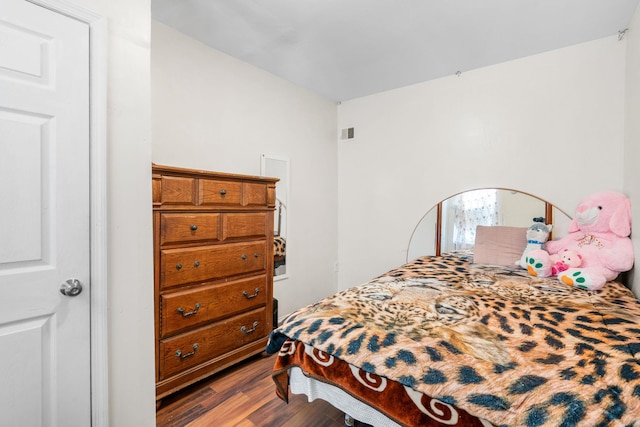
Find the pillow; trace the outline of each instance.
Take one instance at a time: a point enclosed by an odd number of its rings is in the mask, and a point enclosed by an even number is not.
[[[520,259],[527,244],[526,231],[527,227],[495,226],[477,226],[474,253],[474,262],[477,263],[508,266],[514,266],[516,261]]]

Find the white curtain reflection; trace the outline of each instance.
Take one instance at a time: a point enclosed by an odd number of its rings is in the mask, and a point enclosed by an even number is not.
[[[473,247],[475,241],[476,229],[478,225],[492,226],[501,224],[501,209],[499,200],[496,189],[483,189],[468,192],[455,196],[446,201],[446,205],[443,206],[443,225],[447,232],[443,233],[442,252],[448,252],[454,250],[463,250]],[[446,236],[452,236],[448,242]]]

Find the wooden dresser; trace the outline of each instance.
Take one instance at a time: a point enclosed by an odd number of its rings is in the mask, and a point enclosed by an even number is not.
[[[273,237],[276,178],[267,178],[193,170],[153,165],[153,204],[155,292],[156,376],[156,398],[159,404],[163,397],[252,355],[263,352],[273,321]]]

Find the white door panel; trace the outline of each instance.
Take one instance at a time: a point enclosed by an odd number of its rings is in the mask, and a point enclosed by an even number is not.
[[[50,119],[21,114],[12,111],[0,110],[0,154],[0,178],[8,184],[0,187],[0,200],[12,202],[4,203],[0,213],[0,223],[9,225],[3,227],[2,240],[0,247],[0,269],[16,268],[16,263],[21,264],[39,262],[47,255],[44,249],[42,222],[42,208],[41,197],[45,192],[42,187],[42,157],[47,155],[50,144],[42,142],[43,136],[49,133],[48,126]],[[9,184],[20,178],[19,185]]]
[[[22,0],[0,0],[0,204],[0,379],[0,425],[41,426],[90,426],[90,355],[89,126],[89,30],[86,24]],[[58,288],[68,278],[77,278],[85,288],[78,296],[64,296]]]

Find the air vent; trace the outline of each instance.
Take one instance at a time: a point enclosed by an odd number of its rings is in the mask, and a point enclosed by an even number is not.
[[[350,128],[346,128],[341,130],[341,135],[340,139],[343,140],[350,140],[355,139],[355,128],[351,127]]]

